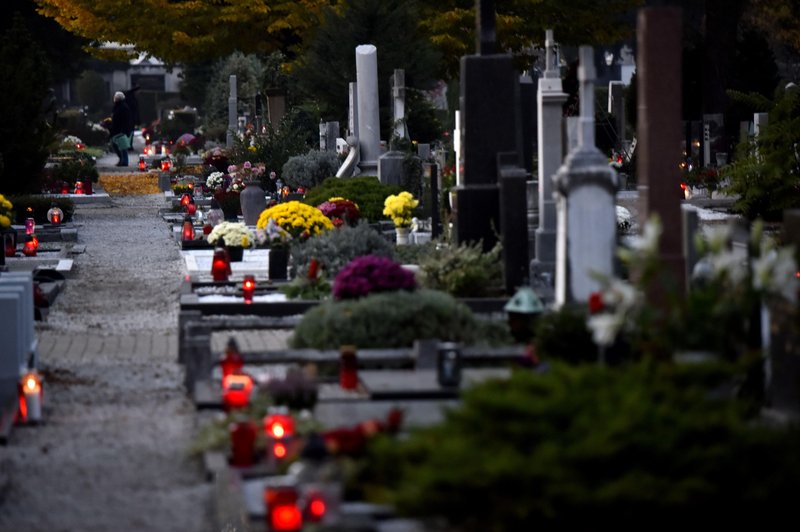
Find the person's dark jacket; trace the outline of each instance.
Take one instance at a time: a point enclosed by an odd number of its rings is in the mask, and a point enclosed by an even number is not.
[[[110,136],[113,137],[118,134],[122,133],[128,136],[133,132],[133,126],[130,109],[125,102],[122,100],[114,103],[112,114],[112,122],[110,132]]]

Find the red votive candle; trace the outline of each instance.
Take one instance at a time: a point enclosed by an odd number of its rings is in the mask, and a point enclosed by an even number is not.
[[[255,444],[257,433],[257,427],[255,423],[251,421],[243,421],[232,424],[229,432],[230,436],[231,448],[230,464],[237,467],[247,467],[253,465],[255,450]]]
[[[358,384],[358,367],[357,363],[356,350],[355,346],[348,345],[340,347],[340,371],[339,375],[341,388],[351,390],[356,388]]]
[[[230,410],[239,408],[243,408],[249,405],[250,397],[253,386],[253,379],[247,374],[238,373],[229,375],[223,379],[223,403],[226,410]]]
[[[248,304],[252,303],[256,284],[254,275],[245,275],[242,286],[244,301]]]
[[[228,342],[223,356],[220,363],[223,379],[232,374],[241,372],[244,365],[244,360],[239,350],[238,345],[233,337],[231,337]]]
[[[211,272],[214,281],[218,282],[223,281],[227,281],[231,271],[229,256],[224,248],[219,246],[214,250],[214,254],[212,258],[212,267]]]

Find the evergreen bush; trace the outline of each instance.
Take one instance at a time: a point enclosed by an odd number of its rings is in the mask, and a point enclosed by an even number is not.
[[[768,220],[780,220],[783,210],[800,206],[800,159],[796,148],[800,142],[800,89],[793,87],[779,92],[776,101],[769,114],[769,120],[767,125],[757,138],[741,144],[737,148],[737,156],[735,162],[723,169],[723,175],[730,178],[730,185],[725,191],[738,196],[735,206],[736,210],[751,220],[759,217]]]
[[[320,204],[333,197],[343,197],[356,203],[359,207],[362,218],[374,223],[384,219],[383,212],[385,199],[389,196],[398,194],[403,191],[400,186],[386,185],[382,184],[376,176],[360,176],[352,178],[331,178],[327,179],[307,192],[303,202],[315,206]]]
[[[335,175],[339,167],[339,160],[335,152],[311,150],[304,155],[297,155],[289,158],[282,168],[282,176],[285,182],[291,187],[295,189],[301,187],[308,189],[318,185],[328,178]]]
[[[402,513],[429,518],[440,525],[435,530],[482,531],[557,530],[595,530],[609,527],[618,530],[672,530],[687,525],[739,530],[792,519],[795,495],[800,487],[800,431],[796,425],[770,427],[747,418],[747,405],[711,393],[712,388],[729,379],[726,373],[644,362],[619,368],[595,365],[568,366],[555,363],[546,374],[516,371],[510,380],[488,382],[463,392],[461,406],[447,412],[444,423],[415,433],[404,443],[385,440],[373,448],[359,480],[363,493],[374,493],[377,486]]]
[[[368,255],[393,258],[393,246],[379,234],[370,228],[368,224],[362,222],[353,227],[344,226],[332,231],[327,232],[294,245],[292,249],[292,262],[295,272],[306,272],[312,259],[316,259],[324,271],[327,278],[332,280],[342,268],[355,258]]]
[[[387,348],[411,346],[416,339],[431,338],[473,344],[486,339],[483,327],[467,306],[445,293],[431,290],[418,290],[412,293],[404,291],[374,294],[361,299],[337,301],[327,300],[307,311],[298,325],[290,342],[293,348],[337,349],[343,345],[355,345],[359,348]]]

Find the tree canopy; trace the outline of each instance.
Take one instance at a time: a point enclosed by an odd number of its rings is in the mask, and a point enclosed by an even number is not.
[[[39,13],[53,19],[69,31],[96,43],[110,41],[134,45],[136,52],[151,54],[169,63],[186,62],[224,57],[235,51],[247,53],[267,53],[299,41],[306,30],[316,26],[318,9],[331,3],[325,0],[140,0],[134,3],[115,0],[35,0],[39,7]],[[92,49],[93,54],[113,57],[114,52]]]
[[[54,19],[70,32],[96,42],[112,41],[134,45],[137,51],[151,54],[169,62],[185,62],[224,57],[235,51],[246,53],[267,53],[299,44],[315,31],[321,22],[320,15],[323,8],[330,7],[340,10],[352,3],[348,0],[142,0],[134,4],[115,0],[36,0],[41,14]],[[558,41],[567,44],[609,43],[631,34],[632,18],[623,18],[633,8],[643,4],[642,0],[508,0],[497,4],[498,38],[501,49],[523,56],[529,55],[534,44],[543,40],[545,28],[554,28]],[[442,0],[420,4],[421,25],[444,56],[446,73],[455,74],[460,56],[474,52],[475,0]],[[112,52],[94,50],[95,54]]]

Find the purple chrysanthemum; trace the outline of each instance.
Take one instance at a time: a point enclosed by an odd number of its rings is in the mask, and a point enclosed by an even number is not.
[[[338,273],[333,283],[333,295],[338,300],[364,297],[371,293],[404,290],[413,291],[416,287],[416,281],[413,272],[405,269],[399,264],[388,258],[370,255],[359,257],[353,260]]]

